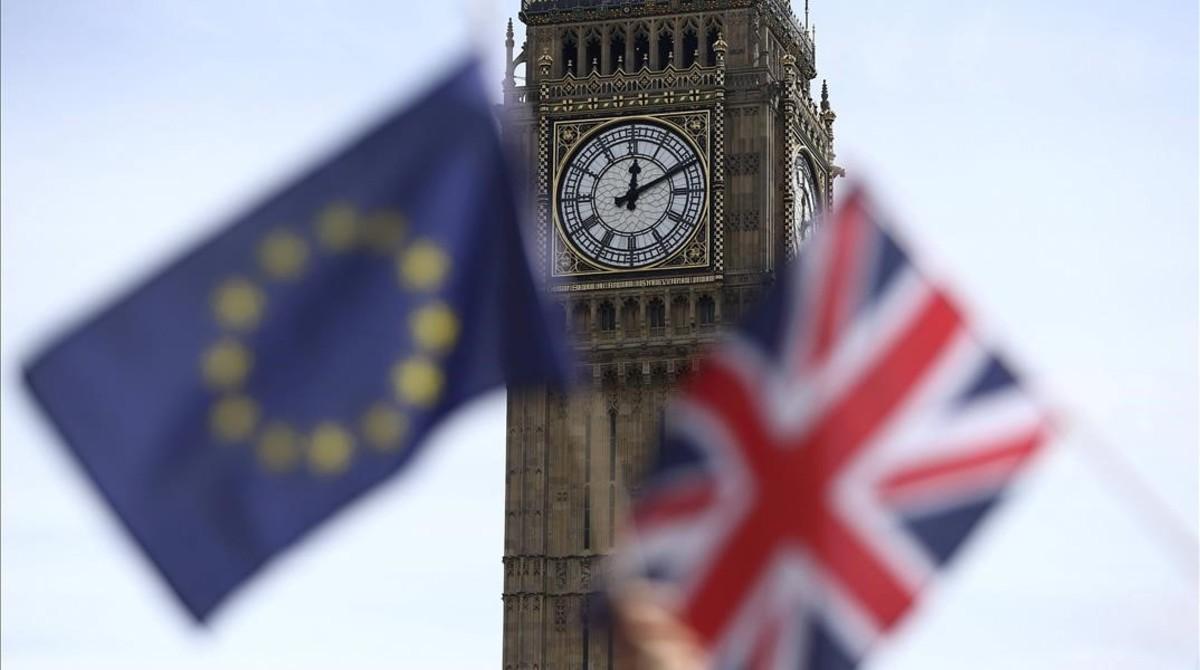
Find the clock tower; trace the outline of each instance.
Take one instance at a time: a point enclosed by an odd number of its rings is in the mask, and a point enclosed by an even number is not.
[[[628,497],[652,454],[660,412],[671,389],[692,369],[701,350],[754,303],[775,272],[811,235],[814,218],[832,202],[834,117],[825,85],[814,101],[815,53],[812,30],[783,0],[523,0],[519,18],[526,24],[526,42],[518,52],[509,24],[502,110],[505,137],[529,163],[536,258],[574,341],[582,375],[590,382],[568,394],[542,390],[510,393],[508,402],[504,569],[504,669],[509,670],[604,669],[624,667],[608,631],[588,626],[586,609],[604,554],[611,550]]]

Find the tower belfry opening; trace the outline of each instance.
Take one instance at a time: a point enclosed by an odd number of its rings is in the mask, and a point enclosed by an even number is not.
[[[661,26],[657,36],[657,61],[651,64],[656,69],[663,69],[673,64],[674,46],[674,32],[671,26],[664,22]]]
[[[689,25],[683,30],[681,61],[682,67],[689,68],[699,60],[699,44],[698,28],[693,25]]]
[[[600,61],[602,53],[601,39],[598,31],[594,30],[587,30],[585,42],[584,59],[584,71],[587,73],[597,73],[600,69]]]
[[[610,45],[610,61],[612,64],[610,71],[617,69],[628,70],[628,65],[626,62],[626,32],[624,26],[613,29]]]
[[[636,31],[634,39],[634,62],[630,70],[638,69],[649,66],[650,41],[649,37],[648,28],[645,24],[639,24],[635,29]]]
[[[574,66],[578,61],[579,52],[578,43],[576,36],[577,31],[573,29],[565,31],[560,41],[560,70],[561,74],[565,75],[569,73],[574,74],[575,72]]]

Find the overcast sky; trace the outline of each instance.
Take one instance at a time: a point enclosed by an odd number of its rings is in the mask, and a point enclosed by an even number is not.
[[[5,668],[499,667],[504,409],[501,394],[482,400],[438,433],[423,462],[323,528],[231,601],[208,630],[196,629],[127,539],[15,383],[20,364],[46,337],[206,235],[233,214],[292,177],[451,64],[473,38],[467,0],[417,2],[73,0],[2,2],[2,347],[0,359],[2,402],[2,651]],[[1159,518],[1197,532],[1197,10],[1190,0],[945,1],[813,0],[820,75],[830,79],[840,163],[878,189],[927,267],[966,300],[977,320],[1064,413],[1069,430],[1020,485],[1012,502],[985,528],[872,663],[874,670],[950,668],[1196,668],[1197,625],[1195,557],[1150,523]],[[1093,464],[1107,443],[1163,503],[1164,518]],[[476,14],[498,86],[504,20],[519,4],[508,0]]]

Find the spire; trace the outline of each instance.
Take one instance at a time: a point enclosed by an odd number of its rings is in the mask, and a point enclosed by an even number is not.
[[[845,170],[834,163],[836,156],[833,150],[834,133],[833,128],[836,118],[836,113],[832,110],[829,98],[828,83],[823,78],[822,85],[820,108],[820,118],[825,129],[829,143],[825,146],[826,158],[832,169],[832,177],[845,176]]]
[[[804,9],[804,25],[806,28],[809,26],[810,8],[810,4],[809,0],[805,0]]]
[[[506,31],[505,50],[505,76],[502,83],[502,86],[506,92],[506,98],[509,92],[515,87],[514,45],[514,36],[512,20],[509,17]]]
[[[832,128],[837,116],[833,110],[830,103],[827,80],[823,79],[820,108],[821,112],[821,119],[831,138],[833,132]]]

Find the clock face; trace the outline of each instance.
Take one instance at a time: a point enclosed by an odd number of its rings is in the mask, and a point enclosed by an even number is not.
[[[631,270],[651,267],[675,255],[700,227],[706,211],[707,183],[705,164],[692,143],[671,127],[655,121],[639,119],[605,125],[581,141],[563,166],[556,191],[556,213],[563,232],[577,252],[605,268]]]
[[[809,162],[803,153],[797,151],[793,160],[793,177],[794,205],[792,238],[791,242],[793,250],[798,250],[802,242],[812,234],[812,227],[816,216],[819,210],[819,192],[816,185],[815,175]]]

